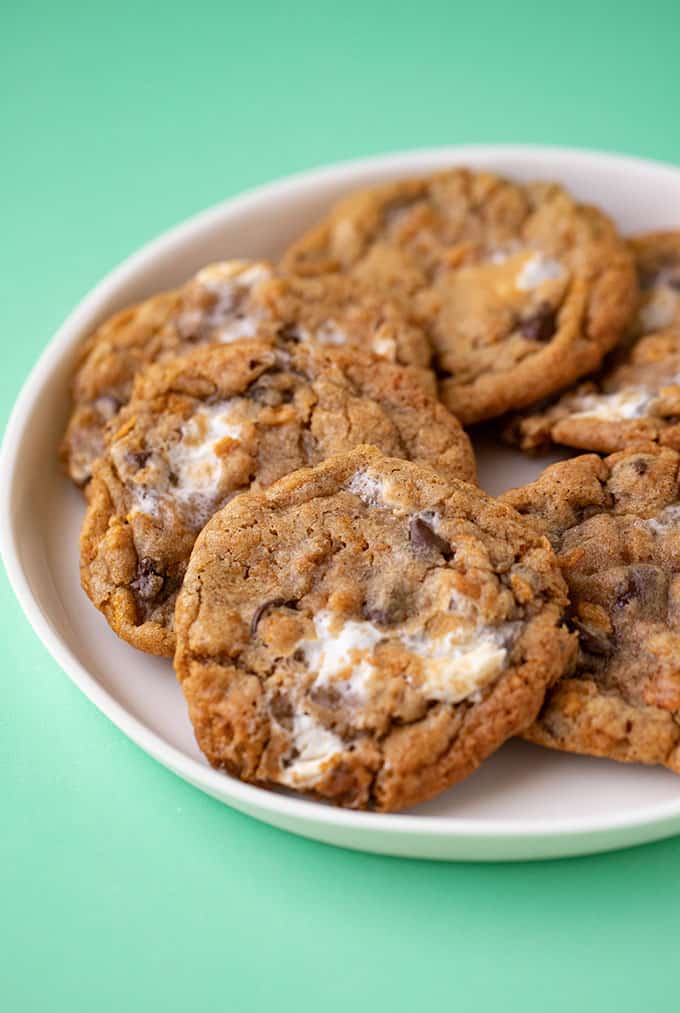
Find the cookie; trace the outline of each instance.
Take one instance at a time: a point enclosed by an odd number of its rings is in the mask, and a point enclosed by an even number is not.
[[[372,448],[363,447],[285,477],[271,487],[240,495],[213,517],[196,542],[177,606],[175,663],[199,745],[211,764],[249,782],[287,787],[351,808],[397,810],[429,798],[467,776],[493,751],[534,719],[549,684],[563,672],[572,651],[572,637],[560,625],[566,600],[564,583],[550,546],[513,512],[471,485],[439,476],[429,467],[385,457]]]
[[[331,211],[327,218],[291,246],[282,260],[287,269],[300,273],[348,272],[385,291],[393,291],[410,300],[428,330],[441,380],[441,400],[467,425],[537,402],[598,367],[605,353],[615,345],[633,311],[637,295],[632,255],[608,218],[597,209],[577,203],[561,186],[546,183],[516,184],[489,173],[455,169],[423,179],[395,182],[352,194]]]
[[[143,367],[188,352],[198,344],[231,342],[243,338],[300,342],[313,340],[328,346],[358,345],[392,361],[426,367],[431,356],[428,339],[405,305],[364,288],[357,280],[340,277],[317,279],[285,277],[266,262],[232,260],[209,265],[179,289],[155,296],[119,313],[99,327],[81,349],[73,384],[74,409],[62,447],[62,457],[70,477],[81,486],[89,480],[93,462],[102,452],[104,427],[130,397],[135,374]]]
[[[606,454],[621,450],[636,442],[654,441],[680,450],[680,232],[646,234],[631,240],[641,287],[641,299],[627,339],[596,379],[564,394],[557,402],[542,409],[511,420],[505,433],[507,439],[528,451],[541,450],[553,442]]]
[[[634,332],[639,335],[680,327],[680,229],[642,234],[632,237],[629,241],[635,260],[641,292],[640,302],[634,321]]]
[[[420,371],[394,364],[358,350],[327,350],[311,343],[284,349],[262,341],[245,341],[201,348],[185,356],[154,365],[138,375],[132,400],[112,421],[106,450],[96,465],[87,490],[88,506],[81,539],[81,581],[88,595],[119,635],[144,651],[168,655],[174,650],[173,616],[176,596],[195,537],[215,510],[252,484],[261,487],[304,465],[315,464],[329,455],[369,441],[391,455],[428,462],[445,475],[474,479],[474,457],[467,437],[456,420],[421,385]]]
[[[553,748],[631,762],[663,765],[680,774],[680,457],[674,450],[650,444],[602,458],[587,454],[549,467],[535,483],[501,497],[548,537],[557,553],[569,589],[571,624],[578,633],[580,646],[576,666],[549,693],[537,720],[525,734],[528,740]]]

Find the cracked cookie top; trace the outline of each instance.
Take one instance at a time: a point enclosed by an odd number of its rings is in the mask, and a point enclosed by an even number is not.
[[[560,185],[542,183],[516,184],[489,173],[455,169],[423,179],[394,182],[352,194],[331,211],[327,218],[291,246],[282,261],[286,268],[299,273],[344,272],[368,281],[382,290],[407,294],[428,330],[441,378],[440,395],[449,408],[467,425],[535,402],[595,369],[620,336],[635,307],[636,283],[631,254],[608,218],[600,210],[577,203]]]
[[[353,808],[399,809],[428,798],[470,774],[488,754],[534,719],[548,685],[566,669],[573,638],[559,625],[566,600],[564,583],[549,545],[513,512],[469,484],[438,476],[431,468],[387,457],[366,446],[286,476],[268,489],[243,493],[213,517],[197,540],[178,601],[176,666],[199,744],[212,764],[248,781],[291,788]]]
[[[132,399],[110,423],[106,449],[87,488],[88,508],[81,538],[81,572],[84,589],[118,634],[143,650],[170,655],[174,648],[173,619],[175,599],[195,537],[212,514],[236,494],[252,486],[266,486],[287,473],[368,441],[390,455],[431,463],[441,474],[474,481],[474,459],[468,438],[452,415],[430,395],[419,369],[403,367],[358,350],[325,349],[313,343],[281,348],[262,341],[246,341],[197,349],[186,356],[150,367],[138,375]]]
[[[512,419],[505,433],[508,439],[531,451],[556,443],[604,453],[622,450],[634,443],[652,441],[680,450],[680,231],[641,235],[629,241],[635,256],[641,292],[640,303],[627,339],[595,380],[581,385],[544,409]]]
[[[502,498],[549,538],[558,556],[569,589],[570,623],[579,635],[580,650],[575,669],[551,690],[536,722],[525,737],[549,747],[631,762],[663,764],[680,774],[680,525],[679,456],[674,450],[649,444],[603,458],[588,454],[549,467],[535,483],[506,493]]]
[[[245,338],[287,343],[317,342],[327,347],[358,346],[388,360],[426,367],[432,354],[424,331],[413,319],[406,305],[388,296],[379,296],[351,278],[308,279],[282,276],[269,262],[232,260],[207,265],[178,290],[160,294],[120,312],[100,326],[82,347],[73,383],[74,410],[62,445],[62,457],[72,480],[82,485],[90,479],[93,463],[102,451],[105,425],[130,398],[135,375],[145,366],[186,353],[197,345],[209,343],[225,344]]]

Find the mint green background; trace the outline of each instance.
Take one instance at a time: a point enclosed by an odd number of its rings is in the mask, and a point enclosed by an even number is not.
[[[3,649],[0,724],[0,1001],[6,1011],[294,1011],[407,1010],[637,1011],[677,1005],[680,928],[680,839],[606,856],[530,865],[438,865],[352,854],[291,837],[232,812],[180,782],[134,747],[73,688],[32,634],[3,578],[0,605]],[[0,335],[0,405],[3,421],[31,364],[67,312],[102,275],[145,240],[186,216],[244,188],[317,163],[399,148],[474,141],[547,142],[620,150],[680,163],[679,94],[680,9],[677,2],[472,3],[363,3],[215,4],[118,0],[107,5],[8,1],[0,7]]]

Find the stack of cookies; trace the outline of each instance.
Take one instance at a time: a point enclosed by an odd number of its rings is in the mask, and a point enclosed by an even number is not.
[[[431,797],[467,776],[512,735],[552,748],[680,768],[680,233],[655,234],[624,241],[602,211],[578,203],[555,183],[520,185],[486,173],[458,169],[352,194],[288,249],[278,264],[234,260],[208,265],[182,287],[125,310],[100,326],[82,347],[73,382],[74,407],[61,450],[66,469],[88,498],[81,539],[82,586],[116,633],[140,650],[173,658],[199,745],[211,764],[249,782],[292,789],[345,806],[391,812]],[[590,452],[547,468],[537,482],[493,500],[476,486],[474,451],[465,427],[496,418],[499,437],[532,454],[555,443]]]

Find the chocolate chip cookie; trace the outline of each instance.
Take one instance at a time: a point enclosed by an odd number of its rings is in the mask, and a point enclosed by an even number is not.
[[[649,440],[680,449],[680,232],[645,234],[631,240],[640,281],[641,299],[626,340],[596,379],[566,393],[557,401],[541,410],[511,419],[505,436],[529,452],[555,443],[606,453],[621,450],[636,442]]]
[[[594,455],[580,456],[548,468],[536,482],[501,497],[551,540],[569,588],[571,625],[578,632],[580,648],[575,668],[550,690],[537,720],[525,734],[530,740],[552,748],[634,762],[663,765],[680,774],[680,457],[674,450],[649,444],[602,459]]]
[[[232,344],[208,346],[139,373],[131,402],[111,422],[107,446],[87,487],[88,507],[81,539],[81,577],[87,594],[119,635],[144,651],[169,655],[174,649],[173,617],[175,600],[196,535],[216,509],[250,485],[265,486],[296,468],[323,460],[328,455],[369,441],[393,456],[428,462],[444,475],[474,479],[474,457],[467,437],[453,416],[421,384],[421,370],[400,366],[359,350],[325,349],[313,343],[281,348],[265,342],[244,340]]]
[[[637,291],[632,255],[608,218],[597,209],[577,203],[561,186],[546,183],[516,184],[489,173],[455,169],[423,179],[389,183],[350,195],[287,251],[282,263],[296,273],[348,272],[385,291],[407,296],[429,332],[441,378],[440,394],[445,404],[467,425],[534,403],[597,368],[606,352],[616,344],[635,307]]]
[[[197,344],[226,343],[243,338],[288,342],[316,341],[326,346],[359,346],[389,360],[426,367],[432,355],[427,337],[404,303],[368,290],[356,279],[337,277],[314,279],[285,277],[266,262],[233,260],[209,265],[179,289],[158,295],[119,313],[99,327],[81,349],[73,385],[74,409],[62,447],[62,456],[70,477],[81,486],[89,480],[93,463],[103,450],[103,428],[130,397],[135,374],[144,366],[188,352]]]
[[[574,639],[560,625],[566,601],[564,582],[548,542],[510,510],[467,483],[441,477],[428,467],[385,457],[373,448],[362,447],[289,475],[267,489],[242,494],[214,516],[197,540],[178,601],[176,670],[184,691],[199,745],[211,763],[249,782],[289,787],[352,808],[399,809],[429,798],[468,775],[510,736],[533,721],[548,686],[566,669]]]

